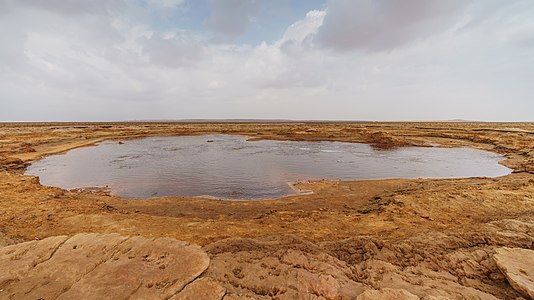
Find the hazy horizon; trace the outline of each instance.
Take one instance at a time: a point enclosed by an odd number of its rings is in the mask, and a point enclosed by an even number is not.
[[[50,0],[0,0],[0,32],[3,38],[0,48],[0,122],[79,122],[183,120],[269,120],[276,119],[296,121],[452,121],[459,119],[470,121],[534,122],[534,2],[529,0],[404,0],[309,0],[305,1],[277,0],[269,1],[247,0]]]

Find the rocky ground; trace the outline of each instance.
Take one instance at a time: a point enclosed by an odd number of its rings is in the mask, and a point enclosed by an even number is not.
[[[206,281],[194,280],[209,267],[209,256],[197,246],[193,246],[170,238],[123,237],[117,234],[96,234],[79,234],[72,237],[58,236],[0,248],[0,263],[3,271],[0,275],[0,282],[4,283],[0,296],[10,299],[91,299],[146,299],[151,298],[170,299],[180,299],[190,290],[202,285],[206,291],[210,284]],[[225,290],[221,287],[210,289],[213,299],[222,298]]]
[[[534,123],[220,123],[108,123],[37,124],[0,124],[0,246],[12,245],[0,249],[0,298],[70,297],[76,295],[101,295],[99,287],[114,290],[103,282],[115,284],[117,298],[142,297],[148,293],[156,298],[187,297],[187,293],[206,292],[205,299],[294,298],[315,299],[512,299],[532,297],[532,253],[534,238]],[[506,158],[502,163],[515,171],[511,175],[497,178],[436,179],[349,181],[320,181],[301,184],[300,188],[314,190],[314,194],[293,196],[275,200],[235,202],[183,197],[142,200],[126,200],[98,190],[66,191],[40,185],[38,179],[22,175],[26,164],[43,156],[93,144],[106,139],[118,140],[156,135],[185,135],[207,133],[245,134],[255,139],[330,140],[370,143],[379,149],[412,145],[467,146],[503,154]],[[168,283],[161,287],[147,287],[162,278]],[[197,258],[183,260],[183,250]],[[164,252],[165,257],[161,263],[155,257]],[[173,239],[200,245],[201,249]],[[88,231],[99,235],[78,235]],[[59,272],[68,267],[73,272]],[[197,260],[198,264],[186,265]]]

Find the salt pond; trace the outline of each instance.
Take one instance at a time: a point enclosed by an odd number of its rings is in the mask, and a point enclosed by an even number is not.
[[[386,150],[377,150],[366,144],[333,142],[271,141],[247,141],[247,137],[235,135],[204,135],[198,136],[153,137],[123,141],[123,145],[113,141],[102,142],[93,147],[74,149],[65,154],[49,156],[32,164],[25,173],[40,177],[41,184],[65,189],[108,186],[114,194],[129,198],[142,198],[166,196],[197,196],[206,195],[223,198],[255,199],[280,197],[294,193],[287,182],[315,179],[341,179],[414,178],[495,177],[509,174],[511,170],[497,163],[504,158],[497,154],[474,149],[460,148],[408,147]]]

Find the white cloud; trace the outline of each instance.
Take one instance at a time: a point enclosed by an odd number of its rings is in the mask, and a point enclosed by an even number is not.
[[[302,43],[310,36],[316,34],[318,29],[323,25],[323,20],[325,16],[326,12],[324,11],[312,10],[306,14],[305,18],[290,25],[278,43],[281,44],[288,41],[293,41],[297,43]]]
[[[304,19],[296,22],[288,27],[281,39],[274,43],[285,53],[293,57],[297,57],[304,51],[311,50],[312,45],[311,42],[313,38],[321,26],[322,26],[325,15],[325,11],[320,11],[314,10],[307,13]]]

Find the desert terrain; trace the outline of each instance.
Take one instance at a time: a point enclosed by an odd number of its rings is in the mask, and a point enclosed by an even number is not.
[[[168,291],[164,299],[197,289],[206,292],[205,298],[220,299],[458,299],[528,299],[528,291],[502,270],[521,260],[532,263],[532,255],[520,249],[534,249],[534,123],[416,122],[410,123],[390,122],[184,123],[133,122],[129,123],[0,123],[0,249],[2,266],[21,266],[24,254],[47,246],[48,268],[63,267],[57,253],[74,240],[81,244],[99,241],[99,250],[107,244],[121,253],[139,252],[146,240],[161,244],[157,250],[168,255],[180,240],[191,245],[180,249],[200,262],[186,279],[172,279],[183,284]],[[500,163],[514,170],[512,174],[497,178],[362,180],[358,181],[318,181],[302,183],[298,187],[314,193],[261,201],[223,201],[193,197],[171,197],[148,199],[123,199],[102,190],[83,189],[68,191],[40,185],[38,178],[24,175],[24,169],[29,163],[47,155],[62,153],[74,148],[90,146],[104,140],[120,140],[153,136],[197,135],[214,133],[247,135],[252,139],[363,142],[379,149],[410,146],[470,147],[500,153],[506,158]],[[21,273],[0,274],[0,298],[24,298],[19,295],[67,299],[76,295],[72,287],[82,288],[104,279],[92,275],[97,265],[79,273],[77,279],[67,286],[60,287],[38,281],[37,276],[48,270],[34,266]],[[156,295],[138,288],[124,293],[144,295]],[[84,256],[64,249],[65,255],[81,261]],[[533,270],[523,270],[527,277],[534,278]],[[28,272],[35,272],[33,281],[25,279]],[[132,243],[131,248],[118,251],[125,243]],[[60,275],[46,273],[50,281]],[[164,276],[174,276],[179,269]],[[99,259],[107,262],[111,256]]]

